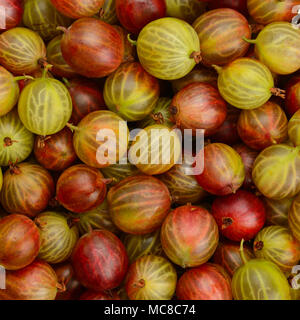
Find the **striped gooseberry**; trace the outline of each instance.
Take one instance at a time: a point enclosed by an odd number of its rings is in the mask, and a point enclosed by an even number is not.
[[[37,70],[41,68],[46,56],[46,48],[44,43],[42,39],[38,34],[31,30],[26,28],[21,27],[17,27],[6,31],[0,35],[0,62],[2,66],[12,73],[17,75],[30,74]]]
[[[274,22],[264,27],[255,40],[251,40],[245,39],[247,42],[255,44],[255,53],[259,60],[270,69],[273,73],[283,75],[290,74],[296,71],[300,68],[300,51],[299,47],[300,37],[300,30],[296,28],[289,22]]]
[[[174,263],[184,268],[200,266],[209,260],[213,255],[217,247],[219,240],[219,234],[216,222],[211,214],[205,208],[189,205],[178,207],[178,208],[169,213],[162,226],[161,233],[161,243],[164,251],[168,258]]]
[[[61,213],[48,211],[39,214],[35,217],[34,221],[38,228],[40,235],[41,245],[39,253],[39,258],[49,263],[53,264],[60,263],[65,261],[71,256],[73,248],[78,240],[78,230],[76,226],[72,225],[72,221],[67,219],[69,217]]]
[[[21,121],[28,130],[36,134],[45,136],[57,133],[65,127],[71,116],[72,112],[72,101],[69,93],[65,86],[59,81],[53,78],[46,77],[47,67],[46,67],[41,78],[36,79],[22,90],[18,104],[18,111]]]
[[[239,58],[223,67],[218,66],[214,66],[219,74],[218,81],[218,87],[221,94],[226,101],[233,106],[242,109],[254,109],[260,107],[270,99],[272,95],[284,97],[283,91],[277,88],[274,88],[274,80],[271,71],[263,64],[261,62],[254,59],[246,58]]]
[[[300,147],[292,148],[294,147],[284,144],[280,144],[271,146],[265,149],[259,154],[254,163],[252,174],[253,182],[257,188],[265,197],[276,200],[293,197],[299,193],[300,189],[300,152],[299,154]]]
[[[137,40],[137,51],[140,62],[146,71],[157,78],[165,80],[173,80],[181,78],[188,74],[200,60],[200,46],[199,39],[195,30],[186,22],[180,19],[167,17],[168,18],[162,18],[151,22],[144,27],[140,33]]]
[[[229,8],[221,8],[206,12],[196,19],[193,25],[200,39],[201,55],[202,61],[204,64],[209,66],[213,64],[220,65],[224,65],[233,61],[236,59],[245,55],[249,48],[249,44],[243,42],[243,37],[251,37],[251,32],[249,24],[246,18],[237,11]]]
[[[136,260],[130,267],[125,281],[126,290],[128,297],[132,300],[171,300],[175,292],[177,279],[177,275],[174,267],[168,260],[160,256],[150,255],[146,255]]]
[[[109,207],[109,211],[116,226],[124,232],[132,234],[145,234],[150,233],[158,229],[162,224],[170,209],[171,203],[171,199],[169,191],[165,185],[159,180],[151,176],[141,175],[136,175],[125,179],[115,186],[110,189],[107,196]]]
[[[7,166],[11,163],[15,163],[16,161],[21,162],[28,158],[31,153],[33,149],[34,143],[34,134],[27,130],[19,118],[17,110],[15,108],[7,114],[1,117],[0,118],[0,142],[1,140],[0,149],[0,166]]]

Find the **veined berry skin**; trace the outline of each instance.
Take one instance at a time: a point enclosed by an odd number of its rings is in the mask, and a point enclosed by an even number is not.
[[[236,300],[291,300],[290,287],[288,282],[283,272],[273,263],[264,259],[252,259],[237,270],[233,276],[232,283],[232,288],[233,298]]]
[[[271,71],[263,64],[256,60],[248,58],[239,58],[223,67],[215,66],[219,74],[218,81],[218,87],[221,95],[228,103],[240,109],[254,109],[260,107],[269,100],[272,95],[271,90],[274,86],[274,81]]]
[[[137,51],[140,62],[146,71],[147,71],[156,78],[164,80],[175,80],[183,77],[189,73],[195,66],[196,62],[193,56],[200,53],[200,46],[199,39],[196,32],[189,24],[182,20],[175,18],[162,18],[151,22],[143,28],[139,35],[137,42]],[[173,36],[175,31],[176,38]]]
[[[197,267],[207,262],[213,255],[217,247],[219,239],[219,234],[216,222],[210,213],[206,209],[195,206],[187,205],[178,208],[169,213],[163,224],[161,231],[161,242],[164,252],[172,262],[184,268],[191,267]]]
[[[9,71],[16,75],[30,74],[40,69],[41,67],[39,62],[46,58],[46,48],[44,43],[41,37],[35,32],[29,29],[21,27],[17,27],[9,30],[1,34],[0,39],[0,62],[3,67]]]
[[[130,267],[125,281],[126,293],[131,300],[171,300],[175,292],[177,279],[177,275],[174,267],[168,260],[160,256],[150,255],[146,255],[136,260]]]
[[[118,184],[110,189],[107,196],[109,207],[109,211],[116,226],[124,232],[131,234],[148,234],[158,229],[162,224],[170,209],[171,203],[171,199],[169,191],[165,185],[159,180],[151,176],[141,175],[136,175],[138,176],[129,177],[123,180]]]

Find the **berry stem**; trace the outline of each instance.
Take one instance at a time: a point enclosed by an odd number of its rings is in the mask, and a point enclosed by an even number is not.
[[[52,65],[47,63],[44,67],[42,75],[42,78],[46,78],[47,73],[49,70],[50,69],[53,67]]]
[[[64,77],[63,76],[63,80],[66,86],[69,88],[71,87],[71,85],[68,79]]]
[[[216,71],[219,75],[222,71],[223,69],[223,68],[217,65],[215,65],[213,64],[212,66]]]
[[[137,46],[137,41],[136,40],[132,40],[131,37],[130,33],[129,35],[128,33],[127,38],[128,40],[132,45]]]
[[[68,32],[67,31],[67,28],[62,26],[58,26],[56,29],[63,32],[64,33]]]
[[[243,248],[244,243],[244,239],[241,240],[240,248],[240,252],[241,258],[244,264],[248,263],[247,262],[247,260],[244,253],[244,246]]]
[[[255,39],[248,39],[245,37],[241,38],[246,42],[252,44],[256,44],[257,40]]]
[[[67,123],[66,126],[73,131],[80,131],[80,129],[76,126],[72,125],[71,123]]]
[[[16,81],[27,80],[33,80],[35,79],[31,76],[27,76],[26,75],[22,76],[14,77],[15,82]]]

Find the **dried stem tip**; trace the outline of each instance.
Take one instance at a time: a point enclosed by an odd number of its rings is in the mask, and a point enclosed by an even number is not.
[[[103,8],[101,8],[99,12],[100,19],[101,18],[104,16],[105,12]]]
[[[286,91],[282,89],[276,88],[271,88],[271,93],[276,96],[281,97],[279,98],[285,99],[285,95]]]
[[[194,51],[190,56],[190,58],[195,60],[196,64],[199,64],[202,60],[201,52],[200,51],[198,52]]]
[[[145,286],[145,281],[142,279],[140,279],[137,283],[133,285],[134,287],[139,288],[144,288]]]
[[[51,136],[39,136],[38,142],[37,145],[38,148],[44,148],[45,146],[45,142],[51,139]]]
[[[258,250],[258,251],[263,249],[264,245],[263,241],[258,241],[254,243],[254,249],[257,250]]]
[[[171,115],[176,115],[178,112],[178,110],[176,106],[170,106],[169,109],[169,113],[170,111]]]
[[[164,118],[161,112],[155,114],[151,114],[151,117],[155,122],[159,124],[163,124],[165,122],[164,119]]]
[[[4,147],[8,147],[13,145],[13,143],[17,143],[19,141],[13,140],[9,137],[5,137],[4,140]]]
[[[225,229],[231,225],[232,225],[233,221],[232,218],[228,217],[226,217],[222,219],[222,227],[223,231]]]
[[[15,162],[14,164],[12,161],[9,161],[9,172],[12,174],[21,174],[21,171],[17,164],[18,162],[18,158]]]

